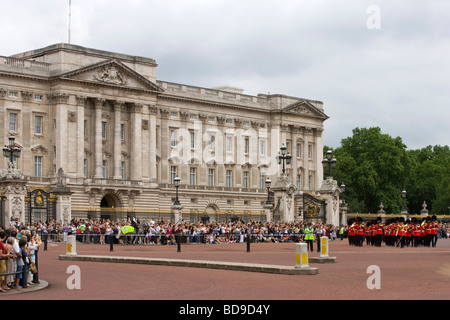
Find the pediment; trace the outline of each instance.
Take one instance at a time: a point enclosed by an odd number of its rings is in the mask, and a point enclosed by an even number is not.
[[[54,78],[72,81],[76,81],[95,84],[141,90],[163,92],[162,88],[119,61],[117,60],[109,60],[75,70],[55,77]]]
[[[287,113],[304,116],[324,119],[328,119],[328,116],[319,109],[316,107],[311,103],[306,100],[302,100],[297,102],[296,102],[287,106],[283,109],[282,110],[283,113]]]

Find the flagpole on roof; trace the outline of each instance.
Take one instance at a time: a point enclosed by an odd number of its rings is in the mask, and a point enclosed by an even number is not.
[[[68,42],[70,45],[71,41],[71,0],[69,0],[69,17],[68,34]]]

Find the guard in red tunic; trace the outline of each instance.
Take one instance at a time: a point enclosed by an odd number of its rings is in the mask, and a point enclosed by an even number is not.
[[[356,232],[357,242],[357,246],[363,247],[361,246],[363,246],[365,230],[364,226],[361,222],[358,227]]]

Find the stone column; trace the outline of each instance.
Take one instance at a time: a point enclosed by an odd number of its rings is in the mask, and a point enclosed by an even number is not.
[[[182,215],[182,211],[183,207],[180,205],[172,205],[171,208],[171,212],[174,217],[174,223],[178,225],[180,223],[183,221]]]
[[[102,170],[103,151],[102,140],[102,108],[105,102],[105,99],[96,99],[95,104],[95,130],[94,134],[95,134],[94,138],[95,144],[94,152],[95,152],[94,156],[95,164],[94,178],[99,179],[103,179]]]
[[[67,131],[68,123],[68,113],[67,104],[69,99],[69,95],[65,93],[54,93],[49,96],[51,101],[55,104],[54,111],[55,109],[55,119],[56,123],[55,142],[56,149],[55,162],[54,164],[56,168],[63,167],[67,167],[68,151],[68,129]]]
[[[156,127],[156,120],[157,108],[154,104],[149,107],[149,114],[150,112],[149,121],[150,138],[149,151],[149,171],[150,187],[156,188],[158,186],[157,173],[157,164],[156,157],[157,153],[156,148],[156,138],[157,134]]]
[[[114,151],[113,158],[114,163],[113,166],[114,169],[113,174],[113,179],[122,179],[121,170],[121,152],[122,148],[121,131],[121,113],[122,107],[124,103],[120,101],[114,101],[114,139],[113,146],[114,144],[113,153]]]
[[[130,151],[131,155],[130,160],[130,180],[142,180],[142,152],[141,148],[142,142],[142,113],[143,105],[135,103],[131,108],[130,127],[131,125],[131,137],[130,141],[131,145]]]
[[[50,192],[57,197],[56,208],[56,221],[63,221],[63,223],[68,224],[71,219],[71,196],[73,193],[67,185],[67,176],[64,172],[61,167],[58,171],[58,177],[57,186]]]
[[[77,169],[76,169],[78,177],[84,177],[84,170],[85,148],[84,142],[85,140],[84,131],[85,105],[87,98],[86,96],[76,96],[77,104],[77,141],[78,139],[77,148]]]
[[[263,206],[266,216],[266,222],[272,222],[273,220],[273,215],[272,213],[273,205],[272,203],[268,204],[267,203]]]

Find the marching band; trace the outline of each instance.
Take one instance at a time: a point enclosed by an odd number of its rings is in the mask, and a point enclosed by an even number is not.
[[[436,247],[438,237],[439,223],[434,215],[432,218],[428,217],[420,221],[415,218],[411,219],[397,218],[388,220],[383,224],[380,220],[363,222],[361,218],[349,220],[348,234],[349,245],[362,246],[365,239],[366,245],[375,246],[381,246],[383,242],[388,246],[394,246],[402,248],[406,246],[417,247],[421,246],[430,247]]]

